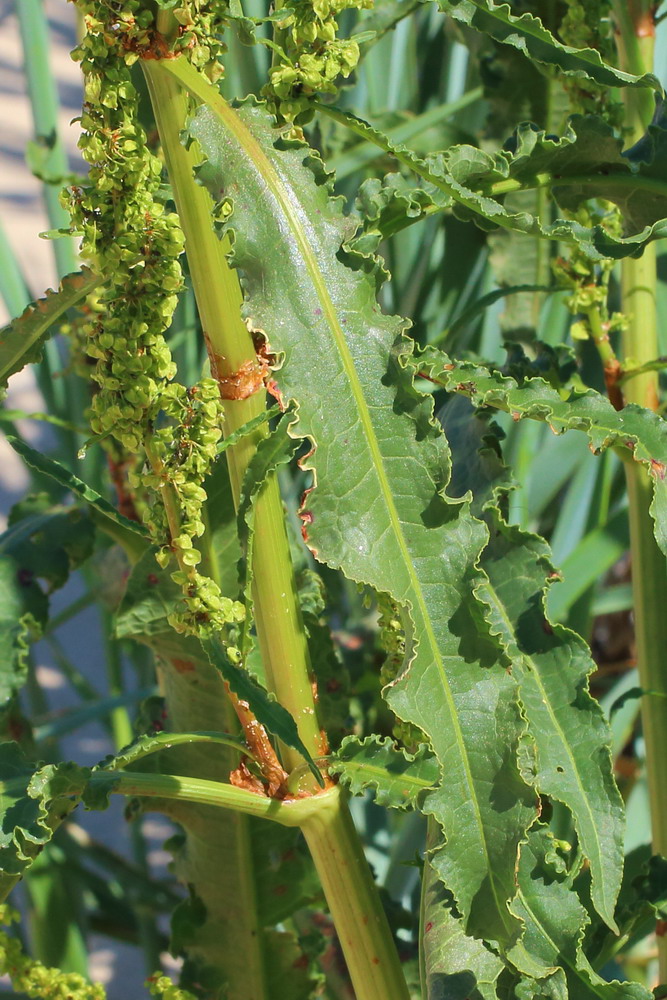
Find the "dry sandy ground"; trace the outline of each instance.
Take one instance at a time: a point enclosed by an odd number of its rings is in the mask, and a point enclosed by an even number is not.
[[[32,134],[31,114],[23,77],[21,45],[14,5],[22,0],[0,0],[0,217],[32,294],[39,295],[56,280],[51,243],[39,238],[39,233],[49,228],[41,198],[40,184],[26,167],[24,149]],[[43,0],[50,24],[53,63],[61,101],[60,126],[71,159],[70,170],[79,172],[84,169],[77,150],[78,126],[71,122],[81,111],[80,69],[68,56],[75,42],[75,9],[67,0]],[[108,939],[91,937],[91,978],[108,984],[108,1000],[131,1000],[147,995],[141,984],[145,974],[140,954],[128,945],[110,945]],[[99,632],[94,613],[86,617],[81,615],[60,635],[68,656],[94,679],[95,668],[102,664],[103,654],[99,644]],[[0,520],[4,520],[11,504],[24,492],[28,479],[14,451],[0,438]],[[127,839],[120,800],[109,813],[93,813],[78,818],[93,835],[118,850],[127,851]],[[103,729],[89,725],[63,746],[64,753],[82,764],[92,764],[112,750]],[[72,703],[59,672],[49,662],[49,652],[42,641],[35,648],[40,682],[56,709]],[[23,372],[11,379],[8,405],[32,412],[43,408],[31,372]],[[73,601],[82,585],[74,579],[52,602],[53,612]],[[147,832],[155,834],[154,861],[165,861],[158,845],[169,831],[167,825],[155,819]],[[21,429],[31,441],[39,442],[41,432],[36,422],[21,422]],[[9,318],[0,300],[0,326]]]

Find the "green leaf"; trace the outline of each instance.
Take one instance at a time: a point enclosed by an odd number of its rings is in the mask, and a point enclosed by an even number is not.
[[[547,860],[553,853],[553,840],[543,826],[531,832],[527,844],[523,846],[518,872],[519,891],[510,908],[526,923],[525,935],[509,953],[509,957],[519,969],[529,972],[537,955],[541,968],[551,967],[554,971],[548,979],[540,981],[536,996],[589,998],[599,1000],[650,1000],[652,993],[638,983],[607,982],[595,973],[582,953],[583,936],[588,920],[586,911],[566,878],[559,877]]]
[[[459,218],[474,221],[484,229],[502,228],[513,232],[577,245],[593,259],[639,256],[648,243],[667,234],[667,220],[663,214],[665,185],[658,177],[642,174],[641,153],[634,162],[620,157],[620,144],[607,124],[592,116],[574,118],[578,131],[571,127],[561,139],[555,139],[528,123],[518,128],[511,148],[493,154],[469,145],[452,146],[448,150],[421,158],[405,147],[392,145],[386,137],[358,117],[334,107],[317,104],[317,109],[391,155],[426,182],[424,190],[403,198],[406,208],[402,217],[394,201],[390,232],[394,232],[420,218],[419,205],[422,213],[452,207]],[[576,221],[560,218],[552,222],[538,218],[520,205],[515,210],[501,201],[505,195],[525,189],[541,187],[552,188],[568,207],[577,205],[586,197],[607,197],[607,182],[611,199],[618,198],[621,209],[632,205],[624,236],[619,236],[600,225],[587,227]],[[607,156],[612,156],[613,173],[609,178],[605,172]],[[655,155],[655,168],[659,173],[663,156]],[[559,171],[561,167],[566,171],[565,184]]]
[[[520,125],[506,146],[509,169],[507,176],[522,186],[531,188],[542,186],[548,176],[552,192],[561,208],[574,213],[584,200],[603,197],[620,207],[626,234],[639,234],[667,216],[667,184],[664,179],[667,160],[667,131],[664,127],[666,119],[663,114],[634,146],[624,151],[622,140],[607,122],[595,116],[574,115],[569,120],[567,129],[562,139],[555,138],[527,123]]]
[[[0,705],[5,705],[26,681],[26,655],[31,632],[38,636],[48,620],[49,594],[64,585],[71,571],[91,555],[94,539],[94,527],[88,515],[76,507],[53,506],[49,497],[43,494],[28,498],[12,509],[7,530],[0,537],[0,656]],[[39,580],[47,582],[48,590],[41,587]]]
[[[476,88],[467,92],[456,100],[431,108],[419,115],[410,116],[387,131],[387,138],[392,145],[403,143],[420,135],[435,126],[439,126],[438,131],[439,144],[443,144],[442,129],[445,121],[482,97],[482,88]],[[328,162],[329,168],[335,171],[338,182],[339,181],[370,163],[381,155],[372,145],[363,142],[344,150]],[[468,137],[459,134],[458,138]]]
[[[276,405],[263,411],[243,425],[236,431],[231,433],[220,442],[218,449],[219,454],[225,451],[256,429],[262,426],[274,417],[280,414],[280,407]]]
[[[610,710],[610,718],[624,706],[629,701],[651,696],[656,697],[667,698],[667,693],[663,691],[646,689],[638,686],[627,690],[612,703]]]
[[[423,909],[421,928],[423,956],[423,972],[426,987],[425,1000],[495,1000],[499,996],[498,981],[504,969],[504,962],[479,940],[466,935],[463,921],[456,915],[452,897],[447,891],[427,859],[424,866],[422,891]],[[430,830],[426,848],[433,846]]]
[[[533,61],[547,66],[556,67],[563,75],[589,79],[608,87],[648,87],[662,93],[660,83],[654,76],[647,74],[639,77],[619,70],[603,62],[597,50],[567,46],[558,41],[532,13],[525,13],[519,16],[512,14],[509,4],[497,4],[490,0],[438,0],[438,7],[455,19],[493,38],[499,42],[511,45],[523,52]]]
[[[516,754],[521,727],[514,680],[496,658],[496,644],[487,634],[471,592],[475,562],[485,539],[485,527],[470,517],[466,504],[447,500],[442,493],[450,473],[446,443],[431,418],[432,403],[414,390],[410,340],[402,339],[401,321],[383,316],[375,301],[376,279],[371,262],[355,258],[356,270],[345,267],[336,254],[350,227],[324,184],[317,184],[318,166],[310,150],[283,141],[262,109],[247,105],[236,114],[196,73],[175,59],[166,66],[212,106],[197,112],[191,129],[208,158],[199,176],[217,194],[225,177],[235,176],[234,263],[242,270],[247,298],[245,311],[254,328],[262,329],[285,362],[274,376],[285,403],[293,398],[299,408],[290,433],[311,440],[315,452],[302,464],[313,471],[317,487],[309,493],[302,515],[308,543],[319,559],[390,595],[400,604],[408,645],[404,673],[387,692],[393,710],[428,734],[447,783],[426,795],[424,810],[437,815],[448,839],[433,860],[471,926],[499,940],[508,940],[516,930],[505,905],[515,891],[514,866],[520,840],[535,815],[535,798],[517,773]],[[501,804],[492,789],[501,786],[507,791]]]
[[[79,272],[68,275],[62,279],[58,291],[47,290],[44,298],[31,303],[19,317],[13,320],[0,331],[0,389],[6,388],[8,378],[31,362],[38,361],[41,356],[41,349],[45,341],[51,334],[55,323],[62,317],[64,313],[97,287],[101,279],[86,267]]]
[[[428,347],[421,357],[421,376],[450,391],[464,394],[477,406],[487,406],[511,413],[516,420],[530,418],[546,422],[557,435],[571,428],[587,433],[593,452],[598,453],[609,447],[621,448],[628,457],[644,465],[649,473],[653,484],[651,511],[654,520],[656,540],[662,551],[667,555],[667,424],[661,415],[630,403],[621,412],[614,409],[607,398],[594,390],[557,390],[540,378],[528,378],[521,384],[496,369],[467,361],[453,362],[443,353]]]
[[[506,499],[508,471],[502,464],[487,413],[476,415],[466,398],[454,395],[443,409],[444,424],[453,450],[457,491],[473,490],[476,506],[482,506],[489,524],[489,539],[479,563],[488,580],[476,589],[476,595],[487,606],[486,618],[493,632],[503,643],[511,669],[518,682],[523,713],[527,721],[530,743],[525,745],[524,775],[540,794],[565,803],[572,813],[580,847],[589,860],[594,905],[610,927],[615,928],[614,911],[623,872],[623,807],[614,781],[610,748],[611,735],[601,710],[588,691],[588,675],[596,669],[587,646],[577,634],[559,625],[551,625],[545,614],[545,593],[550,582],[557,576],[551,564],[549,547],[543,539],[506,522],[498,508]]]
[[[490,538],[480,563],[489,580],[476,591],[487,606],[489,624],[504,644],[513,674],[518,679],[521,702],[533,743],[526,778],[541,793],[566,804],[572,813],[580,847],[588,859],[593,880],[592,889],[593,903],[610,928],[615,929],[614,910],[622,876],[624,823],[622,801],[614,781],[610,749],[610,733],[599,706],[589,694],[587,678],[596,668],[585,641],[564,626],[550,624],[544,612],[544,593],[549,576],[554,574],[548,546],[542,539],[505,522],[495,508],[489,508]]]
[[[297,750],[305,759],[312,773],[323,788],[323,779],[315,763],[299,736],[295,721],[286,709],[276,701],[242,668],[238,667],[231,662],[220,642],[213,639],[204,639],[200,644],[211,664],[225,679],[236,696],[247,703],[260,724],[285,744]]]
[[[437,785],[439,777],[439,767],[436,759],[426,745],[421,745],[413,755],[395,745],[391,739],[374,734],[362,740],[352,736],[346,738],[328,767],[330,773],[339,775],[341,782],[347,786],[353,795],[359,795],[371,788],[377,804],[400,809],[417,808],[424,793]]]
[[[54,830],[77,804],[90,774],[90,770],[71,763],[40,766],[30,761],[16,743],[0,743],[0,871],[6,876],[20,876],[30,865],[43,846],[51,840]]]
[[[300,829],[273,824],[268,838],[265,822],[257,821],[250,824],[250,828],[258,913],[263,926],[272,927],[288,919],[295,911],[319,902],[322,897],[322,888]]]
[[[105,770],[114,770],[131,766],[148,755],[166,750],[172,747],[192,743],[215,744],[228,746],[247,756],[253,756],[248,748],[238,740],[228,734],[211,732],[196,732],[192,733],[159,733],[140,736],[134,742],[117,753],[109,756],[98,766]]]
[[[73,493],[83,501],[93,507],[107,521],[111,521],[116,526],[144,537],[148,537],[148,531],[143,525],[122,515],[103,497],[95,490],[58,462],[33,449],[22,441],[10,435],[5,435],[8,442],[30,467],[54,480],[65,489]]]

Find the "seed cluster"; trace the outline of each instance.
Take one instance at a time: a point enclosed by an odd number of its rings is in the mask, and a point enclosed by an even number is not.
[[[9,974],[14,990],[26,996],[51,1000],[106,1000],[107,995],[103,985],[90,983],[81,975],[46,966],[41,962],[31,958],[23,952],[20,938],[9,934],[4,928],[21,920],[19,912],[5,904],[0,907],[0,974]],[[177,986],[165,975],[157,973],[147,980],[150,995],[165,1000],[195,1000],[193,994]]]
[[[0,923],[4,926],[0,933],[0,974],[9,974],[14,991],[32,997],[50,998],[48,1000],[105,1000],[107,994],[101,985],[88,983],[80,974],[64,972],[56,968],[50,968],[23,953],[21,941],[18,937],[8,934],[4,927],[14,923],[19,923],[21,918],[18,912],[4,904],[0,908]]]
[[[148,150],[147,137],[138,119],[138,96],[129,68],[138,58],[165,55],[166,41],[154,32],[154,16],[136,0],[78,0],[85,16],[86,34],[74,55],[82,64],[85,82],[80,148],[90,167],[88,185],[70,189],[68,202],[74,226],[82,235],[82,254],[105,279],[105,287],[84,328],[87,354],[96,361],[92,377],[99,387],[92,400],[92,431],[115,439],[125,452],[146,454],[146,468],[131,475],[131,486],[150,490],[153,501],[144,514],[163,567],[175,556],[179,566],[172,576],[183,587],[185,608],[170,621],[177,630],[207,634],[243,617],[243,606],[224,597],[215,583],[196,572],[201,558],[195,540],[203,534],[202,505],[207,498],[202,483],[216,458],[221,431],[221,405],[215,380],[205,379],[190,389],[173,381],[177,371],[164,335],[170,324],[183,280],[179,260],[185,243],[177,215],[166,209],[161,192],[162,163]],[[214,78],[221,70],[212,12],[203,12],[203,0],[188,0],[172,11],[181,26],[173,51],[187,50],[192,61]]]
[[[360,55],[358,43],[352,39],[337,39],[338,24],[336,18],[344,9],[373,7],[373,0],[296,0],[288,5],[292,12],[280,25],[280,57],[269,73],[270,84],[263,90],[279,117],[287,121],[294,121],[308,109],[312,96],[318,93],[335,94],[338,90],[335,80],[341,76],[347,78],[356,67]]]

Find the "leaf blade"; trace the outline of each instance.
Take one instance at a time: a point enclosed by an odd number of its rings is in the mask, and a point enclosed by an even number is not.
[[[661,87],[657,78],[650,74],[639,76],[624,72],[604,63],[598,50],[574,48],[559,42],[537,17],[530,13],[513,15],[508,3],[497,4],[490,0],[438,0],[439,7],[455,19],[476,29],[502,43],[509,44],[523,52],[532,60],[545,65],[557,66],[565,75],[584,77],[608,87],[649,87],[661,94]]]
[[[6,388],[8,378],[21,369],[28,363],[39,359],[42,346],[51,334],[52,326],[64,313],[97,287],[100,283],[101,278],[86,267],[79,271],[63,278],[57,291],[48,290],[43,298],[28,305],[22,314],[0,330],[0,389]]]

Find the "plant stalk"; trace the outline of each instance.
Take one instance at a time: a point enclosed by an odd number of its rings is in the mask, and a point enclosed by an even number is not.
[[[210,195],[193,180],[196,155],[181,144],[180,135],[187,113],[187,97],[176,81],[163,72],[157,62],[146,62],[144,67],[154,107],[157,124],[184,233],[191,275],[214,376],[218,379],[223,397],[225,437],[232,433],[265,410],[266,398],[254,344],[240,314],[242,299],[237,277],[227,262],[225,248],[212,230]],[[312,675],[305,632],[302,624],[285,525],[285,519],[276,476],[270,476],[255,502],[254,566],[253,591],[257,633],[269,687],[295,719],[302,740],[315,758],[327,753],[316,716]],[[239,504],[245,471],[266,429],[259,428],[226,450],[235,505]],[[237,392],[233,384],[241,371],[258,390],[244,398],[224,398]],[[290,748],[284,748],[284,764],[291,770],[302,763],[301,755]]]
[[[637,462],[625,463],[628,492],[636,653],[641,689],[667,694],[667,664],[663,654],[667,644],[667,562],[655,540],[650,512],[651,486],[649,475]],[[624,358],[641,365],[659,356],[656,304],[657,277],[655,245],[649,245],[641,258],[624,260],[622,266],[622,309],[629,319],[622,342]],[[640,704],[646,751],[646,766],[652,826],[652,845],[655,853],[667,856],[667,799],[662,768],[667,757],[667,698],[645,693]],[[613,0],[613,9],[618,28],[618,50],[622,68],[634,73],[642,73],[652,68],[655,35],[653,4],[644,0]],[[658,374],[653,371],[647,371],[623,384],[624,400],[655,411],[658,407]],[[627,127],[632,141],[636,141],[644,134],[653,114],[652,103],[626,88],[624,94]],[[657,937],[661,983],[667,981],[667,936]]]
[[[410,1000],[400,962],[382,906],[343,792],[337,787],[309,800],[317,807],[300,824],[317,868],[339,938],[357,1000]]]

